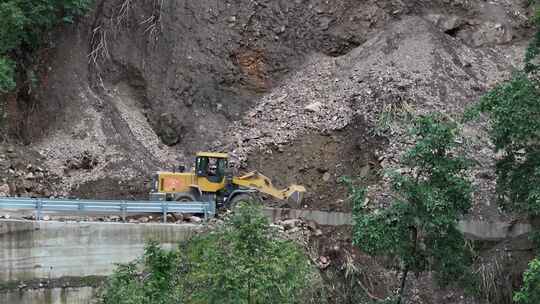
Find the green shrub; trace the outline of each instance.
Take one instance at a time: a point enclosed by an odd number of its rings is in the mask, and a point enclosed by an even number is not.
[[[403,292],[409,272],[418,273],[428,270],[435,271],[441,284],[446,284],[465,277],[469,272],[468,267],[471,263],[471,257],[462,234],[457,228],[458,221],[471,207],[472,186],[467,176],[469,162],[455,151],[457,130],[456,125],[437,116],[428,116],[417,119],[412,133],[417,142],[403,157],[402,164],[410,174],[392,173],[393,192],[389,193],[393,200],[388,208],[371,210],[365,207],[365,190],[352,188],[354,227],[353,243],[365,252],[374,255],[384,255],[398,258],[403,274],[398,303],[403,299]]]
[[[1,3],[0,6],[0,54],[4,54],[19,47],[24,38],[25,31],[24,30],[28,20],[27,18],[19,6],[18,7],[14,1]]]
[[[523,285],[520,291],[515,294],[513,300],[518,304],[535,304],[540,303],[540,259],[536,258],[530,262],[528,270],[524,274],[523,278],[524,280]]]
[[[496,162],[497,180],[497,190],[499,201],[506,209],[534,215],[540,214],[540,89],[538,83],[533,80],[525,73],[518,73],[509,81],[498,86],[483,97],[478,108],[483,112],[489,114],[490,120],[489,135],[495,146],[495,151],[502,155]]]
[[[64,22],[73,22],[74,18],[84,14],[91,5],[92,0],[4,0],[0,5],[0,59],[0,92],[12,91],[15,87],[15,69],[18,68],[25,73],[24,66],[20,64],[20,61],[29,60],[31,53],[42,45],[45,35],[56,26]],[[17,62],[18,66],[12,63]]]
[[[5,93],[14,89],[16,85],[15,81],[14,80],[14,67],[15,65],[12,60],[9,59],[4,57],[0,57],[0,93]]]
[[[109,280],[101,299],[103,304],[159,303],[163,304],[176,303],[249,303],[300,303],[314,272],[302,250],[295,243],[276,238],[275,232],[258,208],[244,205],[240,206],[233,217],[215,231],[197,236],[180,246],[178,250],[168,251],[160,249],[156,244],[151,243],[146,248],[144,256],[139,263],[133,263],[119,266]]]

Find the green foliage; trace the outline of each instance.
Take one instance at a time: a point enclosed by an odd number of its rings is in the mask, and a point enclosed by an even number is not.
[[[538,84],[529,78],[526,74],[521,73],[515,75],[513,79],[498,86],[483,97],[479,105],[479,110],[490,115],[490,137],[495,146],[496,152],[500,152],[503,156],[496,162],[496,167],[498,179],[497,184],[499,200],[506,209],[532,214],[540,214],[540,90]]]
[[[143,259],[138,263],[120,265],[109,280],[101,299],[103,304],[152,303],[166,304],[171,303],[299,303],[313,273],[307,258],[293,242],[276,239],[275,232],[257,207],[242,205],[235,213],[218,231],[202,234],[181,245],[179,249],[174,251],[164,251],[155,244],[147,245]]]
[[[92,2],[92,0],[5,0],[0,5],[0,59],[0,92],[4,92],[13,90],[15,86],[14,74],[14,64],[6,64],[9,58],[14,61],[29,55],[33,51],[40,46],[46,34],[54,27],[62,22],[73,22],[73,18],[84,14]]]
[[[18,47],[23,39],[24,33],[24,29],[27,19],[20,7],[19,7],[13,2],[5,2],[0,5],[0,54],[3,54]]]
[[[466,273],[470,264],[470,256],[463,236],[456,228],[458,220],[470,210],[472,185],[466,176],[469,162],[455,152],[457,127],[454,123],[448,122],[437,116],[426,116],[416,120],[412,133],[416,138],[416,144],[403,156],[402,165],[408,168],[411,174],[407,175],[396,173],[391,174],[393,189],[393,201],[389,207],[381,210],[369,211],[364,205],[364,191],[353,189],[354,211],[354,232],[353,243],[366,252],[373,255],[385,255],[397,257],[401,263],[405,280],[409,270],[417,273],[427,270],[435,270],[440,283],[445,284],[456,280]]]
[[[523,278],[524,282],[522,287],[520,291],[514,294],[514,301],[519,304],[535,304],[540,303],[540,259],[536,258],[530,262],[528,270],[525,272]]]
[[[537,254],[538,253],[540,253],[540,231],[539,231],[536,229],[529,233],[528,239],[535,245]]]
[[[14,79],[14,63],[10,59],[2,57],[0,57],[0,93],[5,93],[9,91],[14,89],[16,85]]]

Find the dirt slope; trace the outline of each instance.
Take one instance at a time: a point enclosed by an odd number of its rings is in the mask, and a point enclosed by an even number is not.
[[[347,209],[343,189],[335,183],[341,175],[367,175],[373,181],[379,168],[392,163],[402,149],[402,127],[396,122],[381,123],[380,113],[421,113],[427,111],[459,112],[496,81],[508,73],[521,52],[523,41],[528,36],[527,9],[523,1],[364,1],[342,0],[329,2],[320,0],[272,1],[161,1],[99,0],[92,12],[72,27],[59,29],[52,44],[41,55],[44,66],[40,77],[42,88],[34,93],[32,106],[17,105],[9,108],[12,124],[23,128],[28,147],[44,156],[46,169],[61,178],[57,192],[116,197],[115,189],[132,189],[141,197],[146,191],[147,176],[154,170],[171,168],[181,162],[191,163],[193,151],[208,149],[231,151],[239,167],[255,167],[283,183],[300,182],[310,187],[309,204],[312,208]],[[89,159],[88,166],[72,165],[81,159]]]
[[[344,172],[335,169],[353,159],[352,155],[362,156],[362,149],[370,155],[360,168],[346,171],[349,175],[358,176],[366,175],[361,170],[388,168],[392,167],[409,144],[406,137],[406,117],[431,112],[441,112],[451,116],[460,113],[469,105],[475,102],[488,88],[506,77],[512,66],[504,54],[490,49],[474,49],[445,33],[428,21],[418,17],[408,17],[393,24],[351,52],[336,59],[319,54],[311,56],[303,67],[262,99],[240,122],[234,122],[228,133],[233,142],[228,150],[233,150],[240,162],[271,151],[272,147],[294,147],[306,142],[306,134],[336,134],[352,125],[360,129],[350,135],[340,145],[344,150],[358,145],[360,149],[352,153],[338,153],[328,162],[328,142],[314,144],[311,150],[299,152],[300,157],[326,160],[327,167],[305,174],[305,163],[298,161],[292,167],[279,165],[279,153],[272,163],[274,177],[285,176],[296,176],[297,181],[307,184],[309,190],[319,195],[310,205],[320,208],[335,204],[336,198],[345,199],[345,192],[338,195],[330,189],[341,189],[335,182]],[[476,155],[486,166],[493,157],[483,142],[471,142]],[[322,183],[312,182],[311,177],[320,176],[329,171],[331,178]],[[480,138],[486,134],[469,129],[469,135]],[[478,204],[489,204],[481,193]],[[340,209],[351,210],[345,202]],[[487,193],[492,187],[487,186],[481,189]],[[285,155],[284,162],[292,156]],[[332,193],[329,198],[324,198],[328,193]],[[376,140],[382,137],[386,140]],[[380,145],[369,144],[375,142]]]
[[[191,164],[194,151],[210,149],[230,152],[238,170],[257,169],[275,179],[278,185],[304,184],[309,190],[303,208],[350,211],[345,188],[338,181],[341,176],[361,176],[370,187],[371,201],[385,201],[384,191],[386,184],[381,170],[394,167],[401,153],[411,144],[406,137],[406,119],[415,114],[439,111],[453,118],[519,65],[530,30],[526,0],[471,1],[467,0],[256,0],[161,1],[157,0],[98,0],[92,12],[72,26],[58,29],[50,45],[39,54],[43,65],[39,74],[41,89],[29,93],[31,100],[12,98],[6,103],[11,129],[27,146],[0,146],[0,195],[72,196],[102,198],[145,198],[148,190],[148,177],[155,170],[172,168],[182,162]],[[473,215],[482,218],[502,217],[490,198],[494,186],[493,157],[482,123],[464,126],[466,152],[479,163],[472,176],[478,189]],[[348,228],[325,229],[317,253],[329,257],[338,272],[343,270],[343,254],[350,250],[361,267],[371,263],[385,275],[382,286],[370,286],[380,297],[389,294],[397,276],[381,268],[378,262],[350,248],[350,232]],[[463,290],[437,289],[429,276],[412,283],[413,303],[477,303],[463,296]]]

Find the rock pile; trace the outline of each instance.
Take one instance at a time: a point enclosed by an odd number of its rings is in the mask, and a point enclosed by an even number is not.
[[[43,159],[34,152],[24,147],[17,147],[8,145],[0,147],[0,180],[0,196],[37,196],[41,197],[60,196],[66,194],[57,191],[55,184],[60,179],[56,175],[50,172],[42,163]]]
[[[473,49],[424,19],[417,17],[408,17],[379,34],[344,56],[333,58],[318,54],[311,57],[299,71],[272,92],[261,99],[257,105],[229,129],[227,138],[231,138],[228,148],[240,164],[244,163],[250,154],[268,151],[271,147],[288,145],[296,138],[311,133],[329,133],[340,130],[359,119],[371,127],[371,136],[385,136],[388,140],[389,145],[377,153],[382,169],[393,168],[402,153],[413,143],[407,137],[407,119],[413,116],[436,112],[443,113],[455,119],[470,105],[474,103],[487,89],[508,76],[512,63],[501,53],[496,53],[488,49]],[[481,140],[470,144],[475,148],[485,144],[485,136],[480,125],[475,125],[466,130],[475,138]],[[491,181],[481,182],[483,191],[491,188]],[[483,155],[483,162],[488,162],[494,157]],[[375,191],[377,195],[386,192],[380,189]]]

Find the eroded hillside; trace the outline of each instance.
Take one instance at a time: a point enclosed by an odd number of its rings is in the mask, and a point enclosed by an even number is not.
[[[387,183],[381,172],[396,165],[401,153],[412,144],[407,137],[407,118],[417,114],[440,111],[453,120],[496,83],[508,77],[515,67],[521,64],[525,46],[531,35],[530,10],[525,0],[472,1],[464,0],[399,0],[369,1],[343,0],[332,1],[312,0],[238,0],[232,1],[98,0],[90,13],[73,24],[58,28],[45,48],[38,54],[41,67],[36,75],[40,89],[6,97],[8,144],[0,146],[0,193],[8,195],[41,196],[68,196],[102,198],[146,198],[150,174],[157,169],[172,169],[182,162],[191,165],[193,153],[204,149],[230,152],[236,170],[256,169],[273,178],[278,185],[304,184],[308,190],[303,206],[278,205],[298,208],[351,211],[345,187],[338,182],[342,176],[361,177],[369,186],[370,201],[384,203]],[[493,169],[494,157],[482,121],[463,126],[464,150],[477,162],[472,175],[476,189],[472,217],[489,220],[507,216],[498,210],[493,199],[495,176]],[[398,277],[350,245],[350,228],[303,228],[323,233],[309,239],[318,255],[337,262],[333,267],[345,265],[347,258],[373,266],[367,273],[385,282],[384,286],[371,286],[378,296],[390,295]],[[432,278],[428,275],[416,279],[412,292],[416,303],[440,302],[465,303],[462,290],[435,289]]]
[[[231,152],[237,167],[259,169],[283,183],[294,182],[305,183],[310,191],[306,201],[311,208],[348,210],[343,189],[336,182],[341,175],[366,176],[375,181],[379,169],[391,165],[405,146],[403,128],[399,123],[401,115],[435,111],[459,113],[496,82],[506,77],[519,60],[530,31],[526,1],[477,2],[473,1],[180,1],[126,1],[105,0],[97,2],[94,10],[74,26],[58,29],[54,43],[40,55],[45,68],[40,76],[41,90],[33,93],[32,106],[27,107],[15,98],[10,99],[7,107],[13,130],[18,131],[31,149],[45,158],[40,165],[62,180],[51,193],[117,197],[119,187],[136,196],[144,196],[149,173],[159,168],[169,169],[181,162],[191,163],[194,151],[212,149]]]

